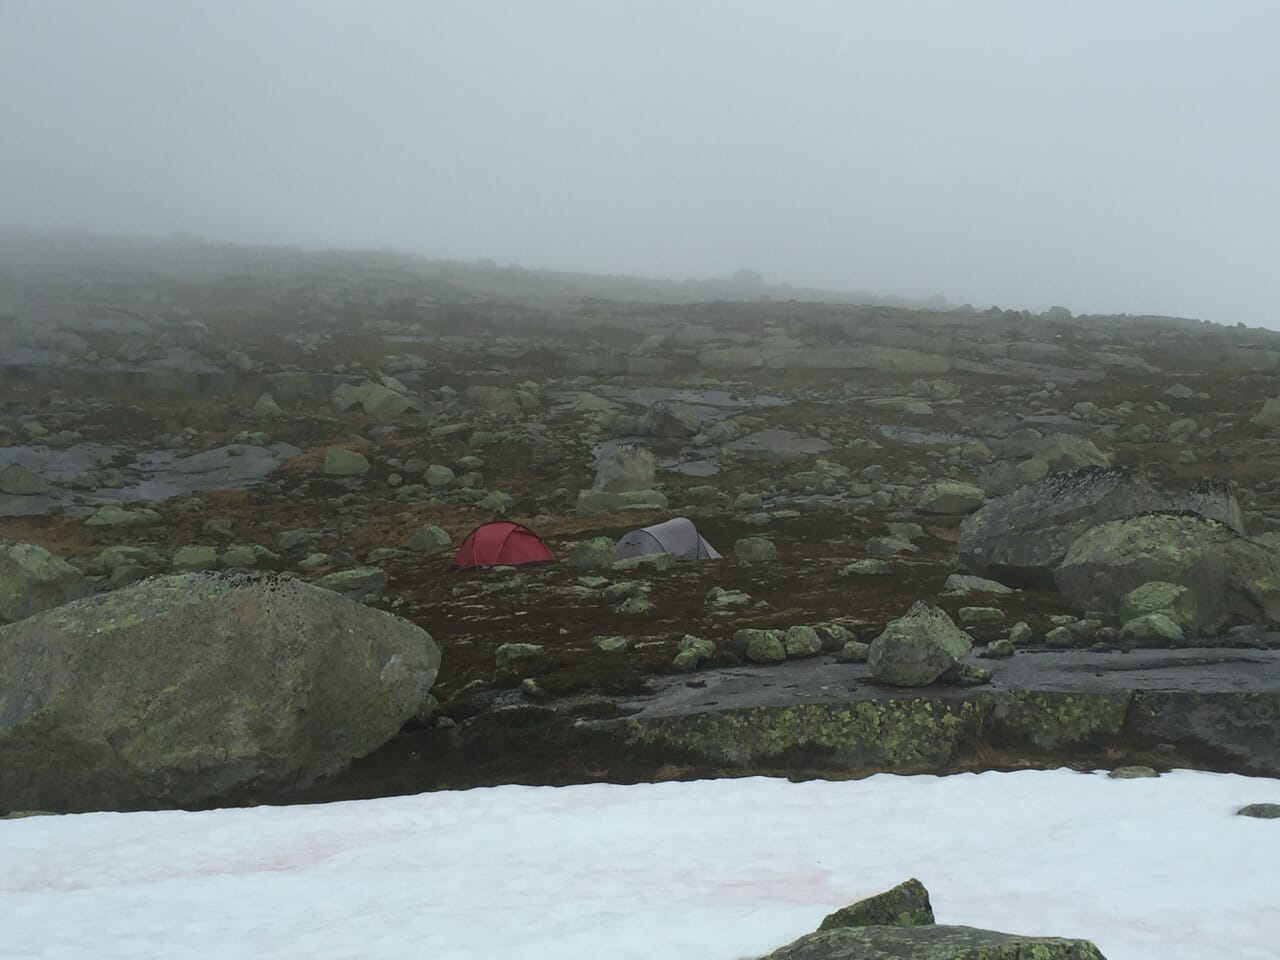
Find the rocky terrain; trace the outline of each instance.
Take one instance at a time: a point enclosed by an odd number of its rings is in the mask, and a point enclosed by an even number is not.
[[[873,769],[942,770],[1066,763],[1180,765],[1280,774],[1280,333],[1167,318],[807,300],[773,287],[736,301],[732,291],[424,261],[384,254],[317,254],[199,244],[68,243],[18,237],[0,244],[0,618],[0,643],[12,643],[53,607],[88,603],[159,574],[262,571],[308,582],[411,621],[440,647],[433,690],[343,773],[327,761],[286,786],[280,776],[226,778],[223,799],[337,798],[486,783],[653,779],[747,772],[854,777]],[[495,519],[516,520],[540,536],[557,564],[451,572],[453,553],[472,528]],[[681,562],[665,554],[618,560],[614,543],[629,530],[685,516],[723,559]],[[0,700],[0,725],[18,714]],[[189,804],[217,798],[177,792]]]

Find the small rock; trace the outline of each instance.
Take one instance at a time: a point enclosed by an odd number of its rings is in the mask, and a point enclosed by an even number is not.
[[[449,534],[440,527],[433,524],[426,524],[417,530],[408,540],[407,547],[416,552],[427,554],[434,554],[449,548],[452,544]]]
[[[888,572],[890,565],[886,561],[879,559],[863,559],[854,561],[841,568],[838,576],[845,577],[878,575]]]
[[[517,660],[541,656],[544,652],[544,645],[531,643],[503,643],[495,649],[495,665],[499,668],[505,667]]]
[[[1154,769],[1148,766],[1136,765],[1130,765],[1113,769],[1108,773],[1108,777],[1114,779],[1131,779],[1154,778],[1159,776],[1158,772]]]
[[[597,537],[592,539],[571,544],[564,562],[573,568],[590,569],[609,567],[618,560],[617,544],[609,537]]]
[[[377,567],[360,567],[334,572],[314,581],[314,586],[334,591],[359,602],[363,602],[380,597],[385,589],[388,579],[387,574]]]
[[[985,500],[985,493],[982,488],[973,484],[950,482],[939,482],[926,487],[917,505],[917,509],[924,513],[951,515],[960,515],[972,513],[982,506]]]
[[[777,559],[777,550],[775,544],[765,537],[754,536],[738,539],[734,545],[734,556],[739,564],[746,565],[771,562]]]
[[[999,659],[1011,657],[1015,654],[1015,648],[1013,642],[1008,638],[1000,638],[990,642],[982,655],[991,659]]]
[[[0,467],[0,494],[19,496],[34,496],[47,494],[51,488],[46,480],[20,464],[11,464]]]
[[[1020,621],[1011,628],[1008,638],[1013,645],[1018,646],[1024,646],[1028,644],[1032,641],[1034,634],[1030,626],[1025,621]]]
[[[806,626],[792,626],[787,630],[784,640],[784,647],[787,658],[796,659],[814,656],[822,652],[822,643],[817,633],[813,628]]]
[[[218,557],[216,548],[212,546],[200,545],[188,545],[180,548],[174,553],[171,564],[173,570],[180,572],[193,572],[216,569],[218,563]]]
[[[326,451],[323,469],[324,475],[335,476],[361,476],[368,472],[370,468],[369,461],[360,453],[349,450],[337,448],[331,448]]]
[[[845,643],[835,654],[835,658],[841,662],[849,662],[862,663],[867,662],[871,645],[854,639]]]
[[[1004,622],[1005,614],[1000,609],[992,607],[961,607],[958,612],[959,622],[964,625],[973,625]]]
[[[592,639],[592,644],[600,651],[606,653],[614,653],[624,651],[630,646],[632,641],[630,637],[620,636],[600,636]]]
[[[828,930],[840,928],[880,926],[909,927],[931,925],[936,922],[927,890],[919,880],[912,878],[888,891],[857,902],[830,914],[822,922],[818,930]]]

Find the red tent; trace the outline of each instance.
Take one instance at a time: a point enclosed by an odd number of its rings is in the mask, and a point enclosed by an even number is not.
[[[502,565],[515,566],[554,562],[554,558],[543,542],[529,529],[519,524],[504,521],[487,523],[473,530],[464,541],[453,560],[452,569],[470,569]]]

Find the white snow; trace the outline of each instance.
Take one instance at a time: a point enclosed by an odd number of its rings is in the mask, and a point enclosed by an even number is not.
[[[815,928],[827,912],[916,875],[929,888],[938,920],[1024,933],[1092,938],[1110,960],[1276,960],[1280,944],[1280,823],[1233,816],[1247,802],[1280,801],[1280,781],[1182,771],[1140,781],[1054,771],[906,777],[882,775],[859,781],[791,783],[763,778],[631,786],[505,787],[313,806],[47,817],[0,822],[0,955],[27,960],[195,958],[511,960],[599,959],[728,960],[761,955]]]

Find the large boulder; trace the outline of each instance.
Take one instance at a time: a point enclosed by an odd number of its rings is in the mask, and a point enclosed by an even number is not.
[[[915,687],[929,685],[958,664],[972,649],[972,639],[955,625],[945,612],[932,604],[916,601],[904,616],[887,624],[885,630],[872,641],[868,655],[868,664],[872,677],[878,681],[896,686]]]
[[[645,447],[620,447],[601,460],[591,490],[611,493],[619,493],[651,490],[654,484],[657,461],[653,453]]]
[[[157,808],[201,804],[246,792],[269,796],[305,787],[383,745],[421,707],[437,674],[441,652],[428,634],[410,622],[294,580],[239,574],[185,574],[157,578],[40,613],[0,630],[0,811],[31,809],[62,811]]]
[[[990,577],[1013,586],[1051,586],[1052,572],[1077,536],[1101,523],[1154,510],[1164,505],[1167,500],[1143,479],[1126,470],[1091,467],[1082,467],[1046,476],[987,503],[961,523],[957,548],[957,565],[962,571]]]
[[[1099,610],[1118,617],[1136,613],[1133,592],[1155,583],[1185,587],[1189,593],[1170,600],[1169,606],[1178,612],[1178,621],[1185,629],[1211,633],[1236,623],[1280,624],[1280,551],[1274,544],[1245,538],[1226,525],[1195,514],[1162,513],[1107,522],[1088,531],[1073,542],[1053,576],[1063,598],[1081,610]]]
[[[0,624],[21,620],[50,607],[54,607],[88,595],[92,590],[81,573],[70,564],[41,547],[30,542],[0,542]]]

